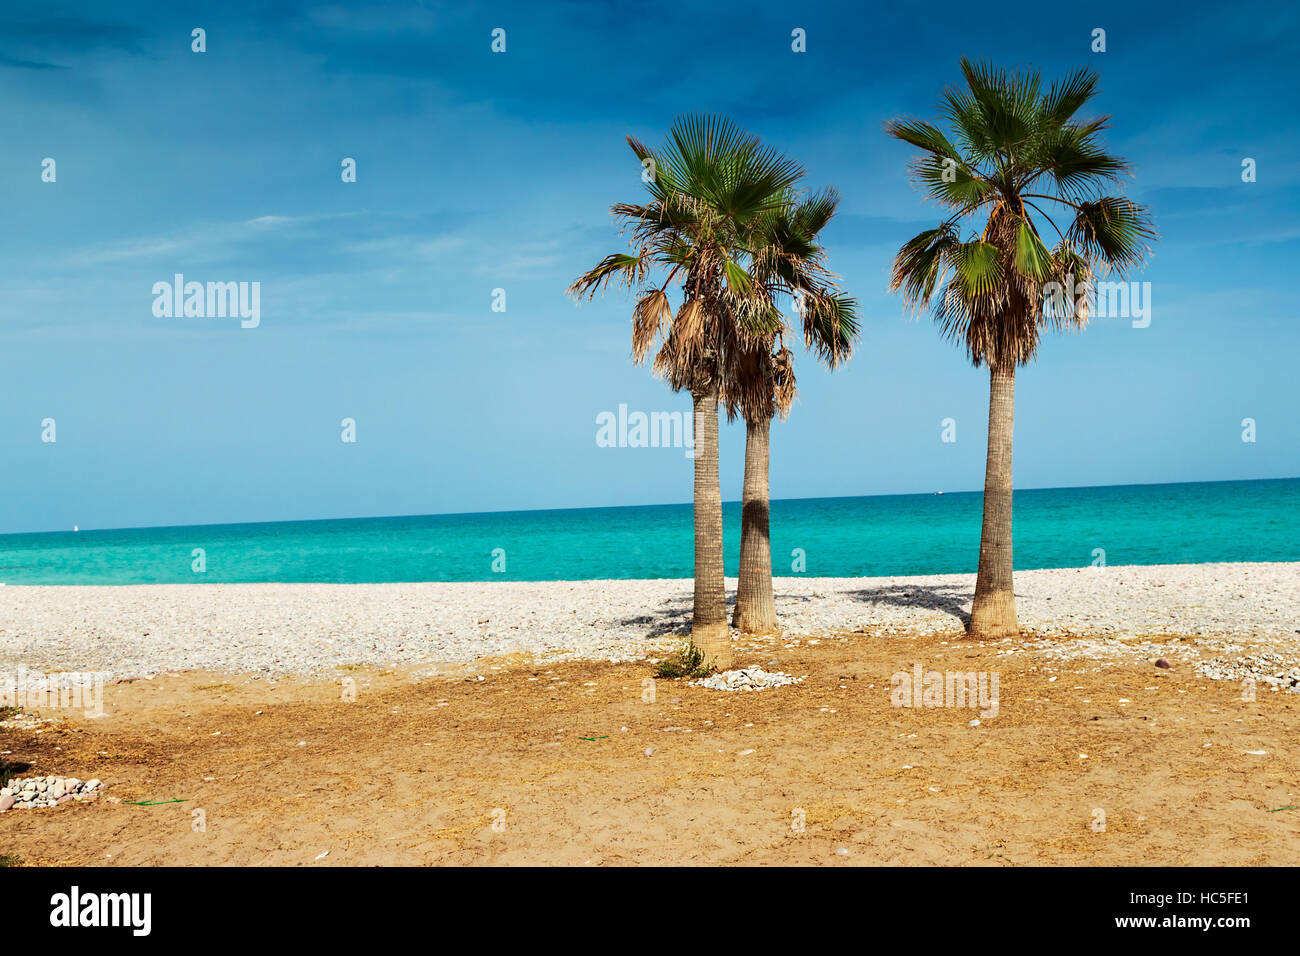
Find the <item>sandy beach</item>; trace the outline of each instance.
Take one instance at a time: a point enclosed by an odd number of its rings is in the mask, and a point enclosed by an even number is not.
[[[575,582],[157,585],[105,587],[6,586],[0,589],[0,668],[100,672],[117,679],[184,670],[309,675],[344,666],[373,665],[419,668],[518,654],[553,660],[630,661],[671,648],[689,628],[690,580],[608,580]],[[1082,637],[1093,640],[1074,646],[1079,653],[1109,646],[1154,656],[1181,651],[1173,637],[1204,637],[1203,647],[1231,645],[1235,639],[1265,639],[1286,648],[1300,645],[1300,563],[1239,563],[1018,571],[1015,584],[1021,624],[1027,638]],[[961,635],[973,592],[974,574],[881,578],[778,578],[774,587],[784,633],[803,637],[849,632],[871,635]]]
[[[94,801],[0,813],[0,852],[6,860],[45,865],[616,865],[649,864],[878,865],[1295,865],[1299,860],[1300,695],[1264,689],[1248,701],[1239,682],[1210,680],[1179,657],[1156,667],[1140,642],[1128,653],[1069,660],[1060,651],[1127,647],[1084,637],[985,645],[933,635],[769,639],[746,644],[736,662],[799,675],[800,683],[757,692],[723,692],[676,680],[654,680],[647,662],[482,660],[427,676],[370,667],[344,668],[329,680],[194,672],[109,684],[102,718],[52,710],[33,720],[0,720],[5,757],[16,776],[59,775],[103,781]],[[1000,702],[996,718],[969,707],[899,707],[891,699],[891,676],[919,666],[998,674]],[[1219,653],[1184,639],[1192,653]]]
[[[1020,572],[1016,582],[1025,634],[1005,641],[971,642],[961,633],[973,576],[865,579],[779,579],[776,590],[786,633],[762,638],[735,635],[736,665],[792,674],[798,682],[757,692],[729,692],[653,677],[650,656],[675,647],[689,611],[689,581],[460,584],[0,587],[0,669],[110,671],[100,717],[67,708],[0,712],[4,770],[15,779],[103,781],[95,794],[0,814],[5,860],[24,863],[257,865],[746,863],[753,864],[1295,864],[1300,858],[1295,780],[1300,768],[1300,564],[1233,564]],[[891,693],[897,676],[923,667],[999,677],[996,714],[962,705],[900,706]]]

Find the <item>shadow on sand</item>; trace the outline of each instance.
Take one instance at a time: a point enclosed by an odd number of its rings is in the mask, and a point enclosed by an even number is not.
[[[621,627],[646,627],[646,636],[653,638],[678,635],[685,636],[689,634],[693,610],[693,596],[689,595],[684,597],[670,599],[662,603],[659,608],[644,614],[623,618],[615,622]],[[729,598],[729,608],[732,602]]]
[[[884,604],[902,607],[937,611],[948,614],[960,620],[964,626],[969,626],[973,588],[950,585],[891,585],[872,588],[831,592],[827,596],[846,597],[868,604]],[[616,623],[622,626],[645,627],[647,637],[660,637],[689,634],[692,614],[692,597],[688,594],[664,602],[656,609],[640,615],[623,618]],[[775,595],[778,613],[796,603],[807,603],[815,599],[807,594],[780,593],[779,587]],[[728,594],[728,619],[734,604],[734,594]]]
[[[867,603],[888,604],[901,607],[934,610],[949,614],[961,620],[963,626],[969,626],[973,589],[954,585],[892,585],[842,592],[853,599]]]

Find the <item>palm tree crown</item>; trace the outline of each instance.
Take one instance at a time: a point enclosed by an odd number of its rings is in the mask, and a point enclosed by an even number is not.
[[[790,297],[797,307],[804,344],[831,368],[849,359],[859,330],[856,300],[840,292],[825,264],[826,252],[819,239],[819,233],[835,214],[840,196],[832,189],[806,197],[791,192],[780,206],[762,217],[750,240],[754,285],[762,291],[756,298],[767,307],[768,315],[759,323],[740,323],[739,347],[734,351],[723,394],[730,418],[739,413],[750,422],[787,414],[795,396],[792,353],[784,340],[792,332],[776,304],[780,297]]]
[[[752,251],[748,241],[764,215],[780,207],[790,186],[804,174],[802,168],[722,118],[684,117],[675,122],[664,148],[654,152],[631,136],[627,140],[646,171],[647,203],[617,203],[611,211],[629,233],[633,252],[611,254],[575,281],[569,290],[572,295],[590,297],[613,281],[637,291],[633,315],[633,359],[639,363],[647,357],[662,333],[665,339],[655,358],[655,367],[674,389],[697,391],[721,387],[727,356],[736,343],[737,317],[742,317],[750,334],[759,332],[769,317],[753,303]],[[675,318],[666,291],[675,281],[683,287],[683,300]],[[649,281],[656,270],[667,271],[661,283]]]
[[[1009,73],[963,59],[961,66],[968,88],[947,90],[942,111],[952,126],[952,138],[930,123],[909,119],[887,122],[886,132],[925,151],[911,165],[914,179],[935,200],[954,211],[946,221],[906,242],[895,257],[891,285],[915,309],[930,307],[944,334],[963,343],[974,364],[1022,364],[1035,357],[1042,328],[1082,327],[1088,320],[1087,292],[1097,271],[1121,274],[1143,263],[1154,234],[1147,209],[1127,199],[1106,193],[1129,171],[1126,162],[1107,153],[1098,139],[1110,117],[1079,120],[1074,116],[1097,92],[1098,75],[1082,68],[1044,92],[1039,72]]]
[[[611,254],[571,284],[570,295],[590,297],[613,282],[635,290],[632,349],[634,361],[643,362],[662,334],[664,342],[654,357],[655,368],[675,390],[725,389],[730,363],[757,340],[770,340],[786,329],[773,300],[780,293],[801,295],[804,340],[832,364],[846,356],[857,327],[850,300],[836,293],[813,238],[833,213],[838,198],[828,192],[802,201],[793,187],[805,173],[802,167],[720,117],[682,117],[675,122],[663,149],[653,151],[631,136],[627,141],[646,170],[647,203],[617,203],[611,210],[628,235],[634,252]],[[674,318],[667,291],[675,282],[683,287],[683,300]],[[650,281],[657,269],[663,281]]]

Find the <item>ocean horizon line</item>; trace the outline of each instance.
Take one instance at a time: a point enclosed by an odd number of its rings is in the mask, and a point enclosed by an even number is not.
[[[181,531],[186,529],[255,527],[274,525],[452,518],[497,517],[513,515],[541,515],[571,512],[610,511],[641,509],[692,507],[693,501],[686,501],[633,504],[414,513],[401,514],[395,513],[346,516],[187,523],[183,524],[154,524],[28,531],[0,532],[0,539],[46,535],[113,533],[137,531]],[[1110,484],[1016,487],[1013,493],[1036,492],[1055,492],[1172,486],[1236,484],[1300,480],[1300,475],[1259,478],[1205,479],[1176,481],[1129,482]],[[769,499],[771,504],[806,503],[847,500],[982,495],[984,489],[934,490],[928,491],[851,495],[826,495]],[[737,499],[723,499],[724,506],[737,506],[742,502]]]

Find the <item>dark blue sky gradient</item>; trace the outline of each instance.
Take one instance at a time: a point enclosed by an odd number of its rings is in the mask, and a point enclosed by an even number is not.
[[[1300,473],[1300,334],[1291,282],[1300,245],[1296,10],[1201,4],[1005,5],[997,18],[969,4],[498,3],[226,3],[9,6],[0,17],[0,90],[7,130],[0,148],[0,195],[8,225],[0,235],[0,446],[4,453],[0,530],[11,531],[656,503],[690,500],[691,467],[679,450],[597,448],[595,415],[618,408],[687,411],[689,402],[628,361],[630,302],[618,293],[578,307],[563,292],[580,271],[621,246],[607,209],[640,196],[640,168],[623,137],[657,142],[679,112],[722,112],[806,164],[808,185],[839,188],[843,213],[826,231],[833,266],[864,307],[863,339],[851,365],[829,374],[801,355],[799,404],[773,435],[772,493],[787,498],[980,488],[988,380],[925,320],[912,321],[886,289],[890,257],[904,239],[939,220],[906,179],[909,148],[882,135],[883,120],[906,113],[931,119],[962,55],[1041,68],[1049,79],[1086,63],[1103,75],[1096,111],[1114,114],[1107,141],[1136,167],[1129,195],[1153,206],[1161,238],[1141,280],[1151,282],[1151,326],[1104,318],[1083,334],[1051,338],[1018,380],[1016,482],[1023,487],[1293,476]],[[231,319],[156,319],[151,286],[179,272],[196,281],[260,281],[262,325],[247,330]],[[723,497],[739,497],[744,428],[725,427]],[[340,182],[342,157],[358,160],[358,182]],[[357,420],[358,443],[339,441],[342,418]],[[208,53],[190,52],[192,28],[206,28]],[[1258,182],[1241,182],[1242,157],[1258,161]],[[42,419],[56,419],[58,443],[40,442]],[[940,421],[956,419],[958,442],[940,442]],[[507,53],[489,51],[494,27],[507,30]],[[1092,28],[1107,30],[1107,52],[1090,52]],[[807,53],[790,52],[793,28],[807,30]],[[57,183],[40,182],[43,158],[57,160]],[[1239,440],[1244,417],[1257,420],[1257,442]],[[507,290],[507,312],[492,312],[492,289]]]

